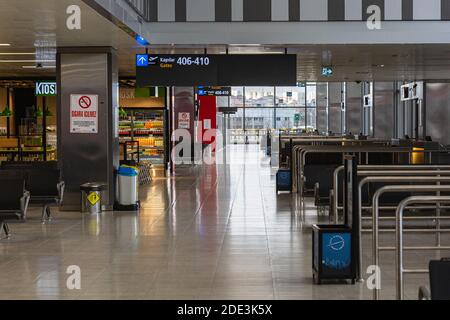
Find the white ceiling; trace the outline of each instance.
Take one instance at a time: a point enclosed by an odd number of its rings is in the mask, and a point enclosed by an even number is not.
[[[86,46],[112,46],[118,50],[120,72],[121,76],[135,76],[135,54],[145,51],[132,37],[80,0],[22,0],[18,1],[0,0],[0,43],[11,43],[10,47],[0,47],[0,78],[55,76],[55,69],[24,69],[23,66],[35,67],[36,63],[22,61],[40,59],[51,61],[43,62],[43,66],[53,66],[57,47]],[[394,80],[435,80],[450,79],[450,44],[422,44],[399,45],[288,45],[288,52],[298,54],[298,81],[317,81]],[[154,53],[204,53],[205,45],[178,45],[151,46],[150,51]],[[275,46],[240,45],[238,46],[228,46],[229,53],[284,53],[285,47],[279,45]],[[73,4],[79,5],[82,10],[82,30],[71,31],[66,28],[67,7]],[[334,67],[334,77],[324,79],[320,74],[322,65],[330,65]],[[206,47],[210,54],[224,54],[227,47],[220,45],[210,45]]]
[[[23,66],[35,66],[37,62],[24,62],[27,60],[44,59],[43,66],[54,66],[56,47],[87,46],[112,46],[121,52],[125,49],[134,51],[140,48],[136,41],[129,35],[100,15],[93,9],[80,0],[22,0],[18,1],[6,0],[0,0],[0,43],[11,43],[10,47],[0,46],[0,77],[55,75],[55,69],[24,69]],[[68,16],[66,13],[67,7],[74,4],[81,7],[81,30],[69,30],[66,26],[66,20]],[[7,53],[20,53],[12,55]]]

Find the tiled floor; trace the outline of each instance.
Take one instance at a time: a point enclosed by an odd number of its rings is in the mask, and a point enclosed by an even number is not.
[[[28,223],[11,225],[12,240],[0,240],[0,299],[370,299],[372,294],[363,282],[353,285],[334,284],[318,286],[312,284],[311,261],[311,225],[317,222],[316,209],[306,211],[306,221],[295,215],[295,198],[288,194],[275,195],[274,170],[256,146],[232,146],[228,154],[230,164],[179,170],[176,178],[158,179],[141,191],[143,207],[139,215],[132,213],[107,212],[98,217],[65,212],[55,213],[53,222],[41,226],[39,219],[39,210],[32,209]],[[382,253],[382,298],[390,299],[394,297],[394,255]],[[68,277],[66,270],[71,264],[81,267],[81,290],[68,290],[66,284]],[[427,284],[427,276],[407,277],[407,298],[416,299],[418,285]],[[431,254],[421,255],[409,252],[406,256],[406,265],[424,268]],[[369,236],[364,237],[365,265],[369,264],[371,256]],[[410,240],[414,242],[433,241],[430,236],[416,236]]]

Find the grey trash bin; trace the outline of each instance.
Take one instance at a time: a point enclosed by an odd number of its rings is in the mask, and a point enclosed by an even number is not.
[[[82,212],[85,213],[97,214],[102,212],[102,192],[107,189],[107,185],[103,183],[91,182],[93,183],[86,183],[80,186],[80,189],[82,193]]]
[[[137,211],[139,207],[139,201],[138,196],[139,192],[138,190],[139,184],[138,182],[139,172],[138,168],[134,167],[126,166],[121,166],[118,171],[118,184],[119,190],[117,210],[122,211]]]

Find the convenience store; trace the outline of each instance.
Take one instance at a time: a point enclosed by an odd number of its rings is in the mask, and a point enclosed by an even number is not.
[[[46,84],[56,88],[56,83],[50,80],[46,81],[22,80],[4,80],[0,82],[0,161],[46,161],[57,160],[57,124],[56,91],[45,91],[41,92],[37,89],[39,85]]]
[[[123,80],[120,90],[119,130],[120,154],[121,161],[127,161],[146,162],[157,168],[166,168],[168,162],[166,146],[168,146],[167,137],[167,124],[166,89],[161,87],[141,88],[136,89],[132,84],[134,80]]]

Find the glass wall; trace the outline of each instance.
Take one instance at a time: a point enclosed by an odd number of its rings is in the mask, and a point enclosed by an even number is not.
[[[245,107],[274,107],[274,103],[275,87],[245,87]]]
[[[300,83],[295,87],[232,87],[232,95],[230,99],[230,107],[238,107],[238,112],[230,117],[230,128],[248,131],[253,130],[280,129],[285,130],[293,129],[304,131],[313,131],[316,129],[317,117],[316,109],[317,105],[317,92],[316,83],[311,83]]]

